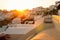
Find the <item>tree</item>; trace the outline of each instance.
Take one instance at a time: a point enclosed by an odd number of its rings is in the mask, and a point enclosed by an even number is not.
[[[0,27],[1,27],[10,23],[16,16],[12,13],[11,12],[9,13],[8,11],[8,13],[4,15],[4,13],[2,13],[2,17],[0,19],[3,18],[4,18],[4,19],[0,21]]]

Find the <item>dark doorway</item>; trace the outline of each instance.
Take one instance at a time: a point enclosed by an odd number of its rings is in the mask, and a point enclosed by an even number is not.
[[[58,10],[60,9],[60,3],[57,7],[57,11]]]

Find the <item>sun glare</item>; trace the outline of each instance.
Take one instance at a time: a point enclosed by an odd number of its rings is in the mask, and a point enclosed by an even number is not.
[[[56,0],[0,0],[0,9],[1,9],[14,10],[14,9],[21,10],[30,9],[40,6],[47,7],[55,3],[55,1],[58,1]]]
[[[19,10],[30,9],[34,7],[33,4],[34,6],[33,1],[29,0],[8,0],[7,3],[9,4],[6,4],[6,9],[9,10],[15,9]]]

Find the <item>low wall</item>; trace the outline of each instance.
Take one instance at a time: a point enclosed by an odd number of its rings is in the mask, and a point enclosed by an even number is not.
[[[25,33],[26,34],[25,32],[27,32],[28,33],[30,30],[35,29],[36,27],[40,26],[40,30],[42,26],[41,26],[43,24],[44,21],[44,18],[41,18],[35,21],[35,24],[12,24],[8,27],[8,29],[6,30],[6,32],[5,32],[6,34],[22,34]],[[39,29],[37,29],[38,31]],[[31,29],[29,30],[29,29]],[[25,30],[27,30],[25,31]],[[22,32],[21,32],[22,31]],[[28,32],[27,31],[28,31]],[[19,33],[18,33],[19,32]]]
[[[52,18],[52,20],[57,30],[60,31],[60,16],[56,15],[53,15]]]
[[[45,28],[43,26],[44,18],[40,18],[42,19],[38,19],[35,23],[36,24],[18,24],[17,23],[18,27],[10,27],[7,29],[5,33],[10,35],[11,38],[8,40],[28,40],[32,37],[34,36],[42,30]],[[10,28],[11,28],[11,30],[9,30]],[[12,30],[14,28],[16,29]],[[10,31],[11,34],[9,34]],[[19,26],[20,26],[20,27],[19,28]],[[13,31],[13,32],[12,33],[12,31]],[[16,32],[16,33],[15,34],[15,32]]]

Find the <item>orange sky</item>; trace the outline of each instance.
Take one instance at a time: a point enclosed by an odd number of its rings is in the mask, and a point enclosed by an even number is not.
[[[16,9],[21,10],[28,9],[32,9],[32,8],[40,6],[47,7],[53,4],[55,4],[55,1],[59,1],[57,0],[0,0],[0,9],[9,9],[7,10]]]

